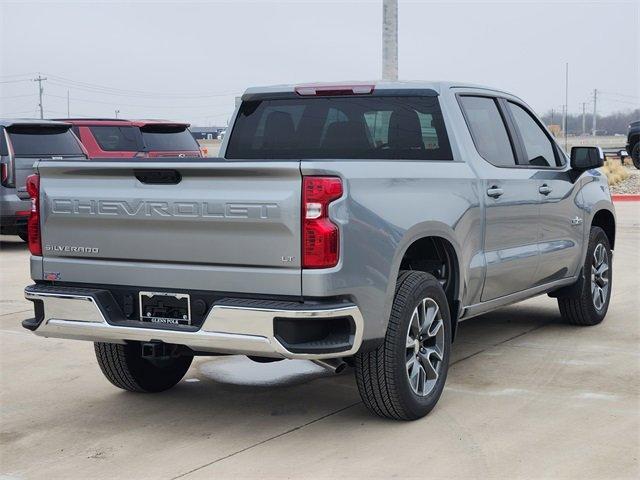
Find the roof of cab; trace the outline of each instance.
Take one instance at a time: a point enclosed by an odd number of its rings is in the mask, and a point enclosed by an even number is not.
[[[299,88],[308,86],[325,88],[336,87],[367,86],[365,85],[374,86],[374,91],[387,90],[430,90],[438,94],[450,88],[470,88],[504,93],[510,95],[509,93],[499,89],[464,82],[446,81],[342,81],[340,82],[321,82],[301,85],[289,84],[254,87],[247,88],[243,96],[250,97],[256,95],[264,95],[280,93],[294,93]]]
[[[37,119],[25,118],[14,118],[10,119],[0,119],[0,126],[4,128],[18,125],[33,126],[69,126],[71,125],[67,122],[52,120]]]

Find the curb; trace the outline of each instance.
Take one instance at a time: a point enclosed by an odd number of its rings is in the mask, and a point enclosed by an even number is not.
[[[633,201],[640,201],[640,194],[613,194],[612,196],[611,194],[612,201],[616,202]]]

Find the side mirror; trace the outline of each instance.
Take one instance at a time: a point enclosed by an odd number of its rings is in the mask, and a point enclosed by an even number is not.
[[[577,146],[571,148],[570,163],[572,169],[581,171],[598,168],[604,166],[604,153],[600,147],[589,147]]]

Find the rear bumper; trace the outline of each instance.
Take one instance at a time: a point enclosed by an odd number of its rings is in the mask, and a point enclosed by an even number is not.
[[[319,359],[345,357],[355,354],[362,344],[363,322],[362,316],[357,306],[345,303],[326,305],[321,303],[309,305],[304,303],[227,298],[215,303],[208,312],[201,327],[196,330],[174,329],[156,327],[115,324],[110,317],[111,306],[106,299],[104,290],[36,285],[25,288],[25,298],[34,302],[36,317],[23,321],[23,326],[39,336],[114,343],[133,341],[149,342],[156,341],[187,346],[197,352],[207,352],[252,355],[279,358]],[[288,344],[277,330],[277,324],[283,324],[289,330],[297,324],[303,328],[316,322],[347,321],[351,326],[349,332],[338,340],[334,336],[325,341],[314,340],[304,343]]]

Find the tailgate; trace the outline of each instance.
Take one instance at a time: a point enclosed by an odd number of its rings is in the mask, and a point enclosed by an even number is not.
[[[105,161],[77,162],[52,161],[40,163],[38,167],[41,178],[43,265],[44,274],[66,281],[238,292],[274,293],[300,295],[300,198],[301,180],[298,162],[231,162],[216,160],[191,162],[176,158],[176,162]]]

